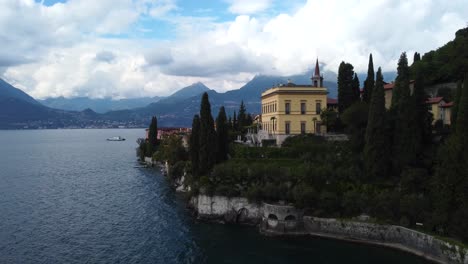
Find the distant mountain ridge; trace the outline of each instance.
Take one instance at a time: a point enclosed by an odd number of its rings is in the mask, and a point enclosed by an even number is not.
[[[97,99],[93,99],[86,97],[64,98],[66,97],[49,98],[38,101],[44,105],[53,108],[74,111],[82,111],[89,108],[98,113],[104,113],[110,111],[129,109],[131,109],[145,106],[151,103],[156,102],[164,98],[156,96],[154,97],[149,97],[135,98],[114,100],[110,98]]]

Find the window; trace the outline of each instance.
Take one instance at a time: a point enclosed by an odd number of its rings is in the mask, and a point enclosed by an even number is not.
[[[285,105],[285,114],[290,114],[290,102],[286,102]]]
[[[306,102],[301,102],[301,114],[306,114]]]
[[[316,114],[320,114],[321,112],[321,101],[316,101]]]
[[[305,122],[301,122],[301,134],[305,134],[306,132],[306,123]]]
[[[290,134],[290,122],[285,122],[285,134]]]

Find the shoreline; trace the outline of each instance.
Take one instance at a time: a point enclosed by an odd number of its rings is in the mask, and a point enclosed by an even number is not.
[[[256,204],[250,203],[243,197],[232,197],[199,195],[191,198],[189,204],[194,213],[195,218],[202,221],[228,224],[251,225],[256,222],[260,235],[290,237],[307,236],[338,240],[346,242],[364,244],[373,246],[383,247],[408,253],[422,258],[433,263],[449,263],[468,264],[468,249],[456,244],[416,230],[394,225],[385,225],[367,222],[344,220],[329,218],[320,218],[309,216],[302,216],[300,211],[291,205]],[[290,216],[295,216],[294,220],[290,220]],[[243,221],[237,221],[242,217]]]

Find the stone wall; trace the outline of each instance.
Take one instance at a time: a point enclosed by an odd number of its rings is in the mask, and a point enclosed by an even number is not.
[[[468,264],[468,250],[461,248],[458,246],[441,240],[426,234],[399,226],[387,225],[382,225],[370,223],[357,222],[333,219],[327,219],[312,217],[304,217],[304,222],[305,228],[309,234],[368,243],[376,244],[401,249],[441,263],[459,263]]]
[[[215,220],[230,223],[258,224],[262,215],[262,205],[248,202],[247,198],[235,197],[230,198],[223,196],[215,196],[199,195],[191,198],[191,204],[198,216],[198,218],[209,220]]]

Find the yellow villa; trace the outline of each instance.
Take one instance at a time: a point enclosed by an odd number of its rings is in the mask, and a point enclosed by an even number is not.
[[[261,139],[275,139],[277,144],[281,144],[287,136],[309,133],[321,134],[326,132],[326,128],[321,122],[320,114],[323,108],[327,108],[327,88],[323,87],[323,76],[320,75],[319,63],[317,59],[314,75],[311,77],[312,85],[303,85],[295,84],[290,81],[286,84],[279,85],[269,89],[261,94],[262,113],[261,118],[261,128],[258,134]]]

